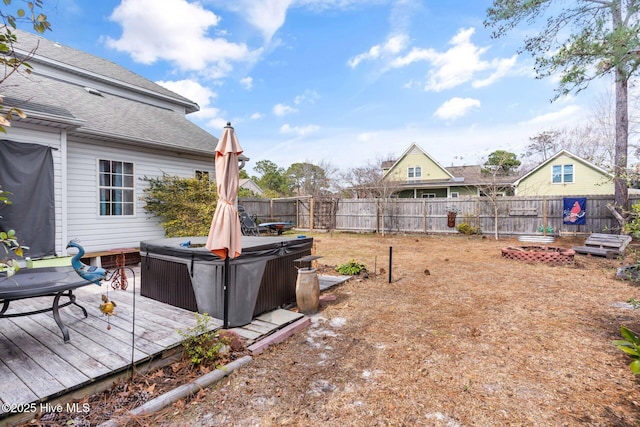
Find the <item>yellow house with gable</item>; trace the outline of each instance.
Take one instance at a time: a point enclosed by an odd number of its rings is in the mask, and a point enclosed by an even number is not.
[[[567,196],[590,195],[609,195],[614,194],[614,186],[613,175],[599,167],[565,150],[561,150],[553,156],[546,160],[514,182],[516,196]]]
[[[454,198],[466,196],[482,196],[482,189],[497,183],[504,190],[502,195],[512,195],[512,183],[515,177],[509,176],[492,177],[483,173],[480,165],[448,167],[443,167],[414,142],[400,157],[397,161],[385,161],[382,166],[383,174],[383,180],[393,183],[396,187],[395,196],[402,198]]]

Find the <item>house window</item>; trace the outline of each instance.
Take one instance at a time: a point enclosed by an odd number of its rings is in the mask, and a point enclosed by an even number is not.
[[[451,192],[451,198],[458,198],[459,196],[459,192]]]
[[[197,170],[196,169],[195,174],[196,179],[201,180],[210,180],[210,172],[208,171]]]
[[[421,167],[417,166],[419,167],[409,167],[408,170],[408,178],[419,178],[422,176],[421,173]]]
[[[552,183],[574,183],[574,176],[573,167],[572,163],[567,165],[552,165]]]
[[[435,198],[436,196],[436,194],[434,193],[422,193],[421,197],[424,198]]]
[[[134,184],[133,163],[107,160],[99,160],[99,183],[100,205],[100,216],[111,216],[134,215]]]

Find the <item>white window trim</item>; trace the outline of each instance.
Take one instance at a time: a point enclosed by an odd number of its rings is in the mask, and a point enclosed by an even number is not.
[[[422,178],[422,167],[420,166],[413,166],[411,167],[407,167],[407,179],[418,179]],[[419,169],[420,174],[418,177],[417,173],[417,170]],[[412,172],[413,176],[410,176]]]
[[[137,200],[136,171],[136,163],[129,160],[123,160],[115,158],[100,157],[96,159],[96,187],[97,189],[96,194],[97,218],[105,220],[116,220],[126,218],[134,218],[138,215],[136,213],[137,205],[136,198]],[[133,180],[131,189],[133,193],[133,199],[132,206],[133,210],[131,215],[101,215],[101,202],[100,190],[103,188],[113,188],[110,186],[100,186],[100,174],[101,176],[100,165],[101,161],[128,163],[132,165],[132,176]],[[129,187],[121,187],[125,189]]]
[[[451,198],[459,198],[459,192],[451,192],[450,195]]]
[[[576,179],[576,170],[575,163],[564,163],[562,164],[557,164],[551,165],[551,184],[554,185],[558,185],[575,184],[577,180]],[[573,179],[571,182],[565,182],[564,179],[564,170],[565,166],[572,166],[573,171],[572,175]],[[560,182],[554,182],[553,180],[554,174],[553,172],[554,166],[559,166],[561,167]]]

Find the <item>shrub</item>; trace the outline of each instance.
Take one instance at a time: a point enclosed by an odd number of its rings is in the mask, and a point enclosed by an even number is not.
[[[351,260],[347,263],[339,266],[334,269],[339,273],[345,275],[358,275],[362,272],[366,272],[366,268],[365,264],[358,263],[356,260]]]
[[[148,187],[144,189],[145,196],[141,199],[145,202],[145,212],[158,217],[167,237],[179,237],[207,235],[209,230],[217,202],[217,193],[215,183],[207,179],[189,178],[182,178],[163,174],[162,178],[150,178],[145,176],[142,180],[148,182]]]
[[[231,350],[238,351],[242,349],[243,345],[238,335],[231,331],[209,331],[209,323],[211,319],[207,314],[202,314],[196,313],[197,325],[184,331],[179,330],[178,332],[184,339],[182,343],[186,356],[193,365],[214,363],[220,359]]]
[[[0,231],[0,247],[3,251],[0,251],[0,270],[6,271],[7,275],[10,276],[14,274],[19,268],[17,262],[10,257],[13,254],[20,257],[24,256],[23,249],[30,249],[26,246],[21,246],[14,230],[9,230],[7,231]],[[11,202],[8,197],[11,193],[4,191],[0,186],[0,205],[9,205]]]
[[[480,227],[476,227],[468,223],[464,222],[459,224],[456,228],[459,233],[466,235],[478,235],[482,234]]]
[[[631,206],[631,211],[629,214],[629,220],[624,224],[623,229],[624,232],[630,234],[635,237],[640,237],[640,203],[636,203]]]
[[[634,359],[629,366],[632,372],[636,375],[640,374],[640,339],[634,332],[623,326],[621,326],[621,335],[626,340],[616,340],[612,343],[618,348]]]

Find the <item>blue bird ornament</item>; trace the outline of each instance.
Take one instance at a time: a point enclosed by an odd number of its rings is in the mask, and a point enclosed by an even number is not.
[[[87,265],[81,262],[81,258],[84,256],[85,252],[82,246],[76,241],[73,240],[68,243],[67,248],[74,247],[78,249],[78,253],[72,258],[72,265],[77,274],[86,280],[100,286],[102,280],[104,280],[108,271],[100,267]]]

